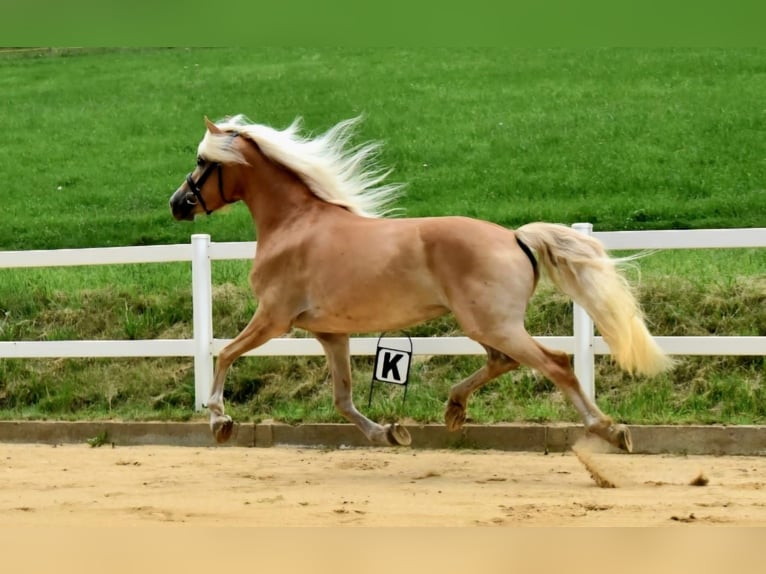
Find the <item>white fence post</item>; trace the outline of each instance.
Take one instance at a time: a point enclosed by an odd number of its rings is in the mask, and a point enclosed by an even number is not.
[[[206,234],[195,234],[191,236],[192,246],[192,276],[194,359],[195,393],[195,410],[201,410],[211,391],[213,376],[213,349],[212,304],[212,282],[210,248],[210,236]]]
[[[594,327],[593,322],[583,307],[575,303],[573,307],[574,362],[574,370],[586,396],[595,401],[595,378],[594,337]],[[588,236],[592,235],[593,227],[591,223],[575,223],[571,227],[578,232]]]

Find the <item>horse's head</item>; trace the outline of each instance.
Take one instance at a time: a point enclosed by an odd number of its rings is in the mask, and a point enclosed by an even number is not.
[[[186,176],[185,182],[172,194],[169,203],[173,216],[178,220],[193,220],[198,213],[204,212],[208,215],[225,205],[234,202],[237,198],[231,189],[227,189],[224,180],[225,163],[217,152],[221,146],[221,139],[225,140],[225,147],[231,148],[232,140],[239,134],[223,131],[206,117],[207,132],[199,147],[196,168]],[[228,187],[232,188],[232,181],[227,181]]]

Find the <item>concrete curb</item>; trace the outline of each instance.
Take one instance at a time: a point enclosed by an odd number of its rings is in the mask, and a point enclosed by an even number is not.
[[[98,436],[106,437],[106,442],[119,446],[136,445],[160,445],[201,447],[216,446],[206,422],[128,422],[106,421],[84,422],[34,421],[0,421],[0,443],[41,443],[48,444],[81,443]],[[562,452],[570,448],[583,433],[582,425],[566,424],[520,424],[467,425],[458,432],[450,432],[441,424],[405,425],[412,436],[412,448],[425,449],[463,448],[468,449],[493,449],[509,451]],[[647,454],[766,455],[766,426],[662,426],[631,425],[635,453]],[[240,423],[236,425],[228,447],[253,447],[296,446],[333,448],[370,446],[364,436],[351,424],[305,424],[301,425]]]

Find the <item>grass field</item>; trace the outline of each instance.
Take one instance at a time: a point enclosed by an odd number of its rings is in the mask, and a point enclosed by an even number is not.
[[[529,221],[592,222],[598,230],[766,226],[766,107],[766,50],[687,50],[281,49],[177,49],[63,50],[0,56],[0,79],[5,113],[0,118],[1,250],[177,243],[187,243],[191,233],[210,233],[214,241],[252,240],[257,235],[243,205],[190,224],[172,221],[166,201],[193,166],[196,147],[204,132],[202,118],[244,113],[257,122],[283,128],[300,114],[309,132],[319,133],[342,119],[364,113],[357,141],[383,140],[382,163],[393,168],[392,180],[408,184],[400,204],[408,216],[466,214],[514,227]],[[192,333],[189,266],[178,264],[0,271],[0,340],[185,337]],[[0,418],[186,418],[193,416],[191,360],[84,360],[0,360]],[[658,253],[641,261],[639,294],[657,335],[766,335],[766,252],[745,250]],[[627,422],[765,422],[764,357],[736,358],[686,358],[671,374],[652,380],[632,380],[600,360],[597,384],[600,405]],[[322,359],[242,359],[234,366],[227,389],[232,413],[240,419],[336,420]],[[469,410],[474,421],[575,420],[573,411],[548,382],[523,369],[481,391]],[[396,392],[377,391],[371,414],[379,418],[408,417],[425,421],[439,420],[448,387],[481,363],[478,358],[433,358],[416,364],[413,385],[403,408]],[[257,306],[246,285],[246,262],[218,262],[214,265],[216,337],[234,337]],[[571,305],[544,286],[528,316],[528,329],[535,335],[570,333]],[[365,404],[371,366],[366,358],[354,360],[358,401]],[[453,333],[456,325],[448,318],[414,329],[410,334]]]

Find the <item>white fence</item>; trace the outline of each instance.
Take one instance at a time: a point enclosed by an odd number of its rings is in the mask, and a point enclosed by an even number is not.
[[[0,268],[44,267],[189,261],[192,265],[193,319],[193,339],[64,341],[22,341],[0,342],[0,358],[125,357],[194,356],[195,378],[195,409],[201,409],[212,385],[213,359],[230,340],[215,338],[212,321],[212,289],[211,260],[252,259],[257,246],[255,242],[210,242],[210,235],[192,235],[191,244],[153,246],[0,252]],[[766,228],[677,231],[592,232],[592,225],[585,223],[572,226],[578,231],[595,236],[611,250],[766,247]],[[594,356],[610,353],[601,336],[595,338],[592,321],[582,309],[575,305],[572,337],[537,337],[539,341],[548,346],[574,355],[575,371],[588,395],[594,396]],[[673,355],[766,355],[766,337],[656,337],[657,342],[666,353]],[[485,351],[479,344],[465,337],[412,338],[414,355],[482,355]],[[246,354],[279,356],[322,355],[323,351],[319,343],[312,338],[278,338]],[[351,339],[351,355],[374,355],[378,338],[360,338]]]

